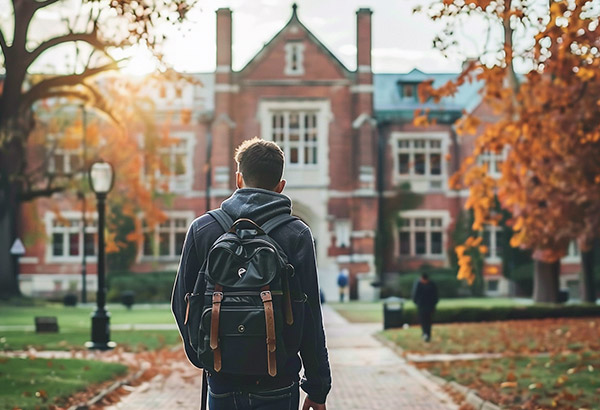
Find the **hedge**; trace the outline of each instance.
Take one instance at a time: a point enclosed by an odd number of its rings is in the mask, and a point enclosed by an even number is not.
[[[432,272],[428,273],[431,280],[436,283],[440,298],[451,298],[464,297],[470,295],[470,291],[464,281],[459,281],[456,277],[455,271],[450,269],[444,269],[436,272]],[[390,288],[390,293],[396,295],[410,300],[412,291],[415,281],[419,280],[421,272],[400,273],[394,283]]]
[[[434,323],[482,322],[509,320],[561,318],[587,317],[600,316],[600,305],[541,305],[536,305],[509,307],[451,307],[439,308],[434,315]],[[415,306],[406,306],[403,311],[403,323],[414,324],[418,324],[417,312]]]
[[[170,302],[176,272],[172,271],[154,272],[142,273],[120,272],[110,273],[107,277],[107,283],[108,287],[107,300],[110,302],[121,302],[121,295],[125,292],[134,292],[135,303],[166,303]]]

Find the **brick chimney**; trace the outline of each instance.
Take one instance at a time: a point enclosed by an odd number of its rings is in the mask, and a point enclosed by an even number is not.
[[[368,8],[361,8],[356,12],[357,16],[357,73],[372,73],[371,64],[371,50],[372,46],[371,35],[371,22],[372,10]]]
[[[221,8],[216,11],[217,17],[217,31],[216,35],[217,43],[216,57],[217,61],[217,73],[231,71],[232,59],[232,11],[228,8]]]
[[[233,176],[235,171],[232,163],[233,151],[233,129],[235,125],[232,119],[232,109],[235,90],[235,86],[232,81],[232,11],[228,8],[221,8],[216,11],[217,22],[216,27],[216,38],[217,48],[216,52],[215,95],[214,119],[212,123],[212,131],[213,141],[211,154],[212,176],[212,189],[211,195],[213,203],[219,203],[224,197],[224,193],[230,191],[234,186],[235,182]]]

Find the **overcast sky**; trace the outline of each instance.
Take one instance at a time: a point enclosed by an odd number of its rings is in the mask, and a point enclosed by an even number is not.
[[[299,19],[350,69],[356,69],[356,11],[362,7],[370,7],[373,12],[372,32],[373,38],[373,69],[377,72],[406,72],[415,67],[425,71],[458,71],[461,62],[445,60],[432,46],[432,40],[440,26],[431,22],[425,15],[415,15],[411,12],[416,4],[429,2],[415,0],[297,0]],[[241,69],[290,19],[292,1],[272,0],[201,0],[200,8],[191,15],[192,22],[169,44],[169,59],[176,68],[187,71],[213,71],[215,66],[215,35],[216,27],[215,10],[221,7],[230,7],[233,11],[233,69]],[[194,48],[198,54],[193,54]]]
[[[462,62],[457,59],[444,59],[439,52],[432,47],[432,40],[442,26],[434,23],[422,14],[413,14],[413,8],[418,4],[427,5],[433,0],[298,0],[298,14],[301,21],[352,71],[356,66],[356,11],[362,7],[372,8],[373,71],[378,72],[407,72],[416,67],[426,72],[457,72]],[[167,61],[177,70],[189,72],[209,72],[215,70],[216,9],[227,6],[233,10],[233,68],[239,70],[284,26],[291,16],[293,1],[283,0],[200,0],[198,7],[189,14],[189,21],[175,31],[169,33],[170,38],[165,48]],[[38,13],[30,29],[32,34],[39,39],[46,37],[61,26],[56,21],[58,7],[65,10],[64,3],[77,3],[77,0],[65,0]],[[62,55],[46,55],[35,67],[35,71],[46,71],[69,60],[64,50]],[[5,33],[10,33],[11,11],[10,0],[0,0],[0,23]],[[471,41],[478,38],[476,24],[470,24],[463,29]]]

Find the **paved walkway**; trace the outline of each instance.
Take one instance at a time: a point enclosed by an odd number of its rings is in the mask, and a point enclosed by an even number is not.
[[[363,410],[396,409],[431,410],[456,409],[457,407],[438,387],[427,379],[417,370],[370,335],[380,329],[380,325],[368,324],[350,324],[328,306],[324,306],[324,319],[332,369],[333,387],[327,402],[327,409],[332,410]],[[177,370],[166,378],[160,375],[136,388],[119,403],[106,409],[110,410],[131,409],[156,409],[175,408],[185,410],[197,410],[200,397],[200,383],[199,372],[195,370],[185,361],[172,364]]]

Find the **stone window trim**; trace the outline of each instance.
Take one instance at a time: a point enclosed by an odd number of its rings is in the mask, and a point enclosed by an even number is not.
[[[304,74],[304,52],[305,46],[303,42],[299,41],[288,41],[285,46],[285,63],[284,74],[290,76],[298,76]]]
[[[445,157],[448,151],[449,141],[449,132],[393,132],[390,139],[393,169],[393,181],[396,186],[404,182],[411,182],[413,191],[420,192],[447,190],[447,165]],[[439,162],[436,169],[434,161],[436,157]]]
[[[81,264],[83,260],[83,249],[84,243],[81,224],[82,214],[80,211],[63,211],[58,215],[54,212],[45,212],[44,219],[47,237],[45,259],[46,263],[56,263]],[[86,224],[85,235],[92,235],[94,251],[93,255],[86,255],[86,262],[94,264],[97,260],[97,219],[98,217],[96,212],[86,212]],[[75,237],[77,241],[76,253],[71,255],[70,242],[71,236]],[[58,245],[62,250],[61,255],[55,255],[56,251],[54,241],[57,237],[61,237],[62,243]],[[68,221],[70,226],[66,225],[63,221]]]
[[[447,240],[447,229],[451,221],[450,213],[445,210],[411,210],[399,212],[399,216],[402,222],[402,225],[393,230],[395,239],[394,255],[399,259],[405,258],[429,260],[446,260],[447,256],[446,246]],[[441,244],[439,253],[433,249],[433,235],[440,234],[440,240]],[[408,252],[401,251],[402,243],[402,236],[408,240]],[[424,238],[424,248],[421,252],[417,248],[418,242]]]
[[[178,261],[181,255],[179,251],[183,246],[183,241],[191,223],[195,217],[194,211],[165,211],[167,218],[163,223],[153,227],[143,226],[143,238],[140,246],[138,250],[138,262],[171,262]],[[152,244],[147,243],[147,235],[152,235]],[[167,243],[161,246],[161,236],[167,239]],[[152,249],[152,255],[146,252],[147,249]],[[143,220],[143,215],[138,216]]]

